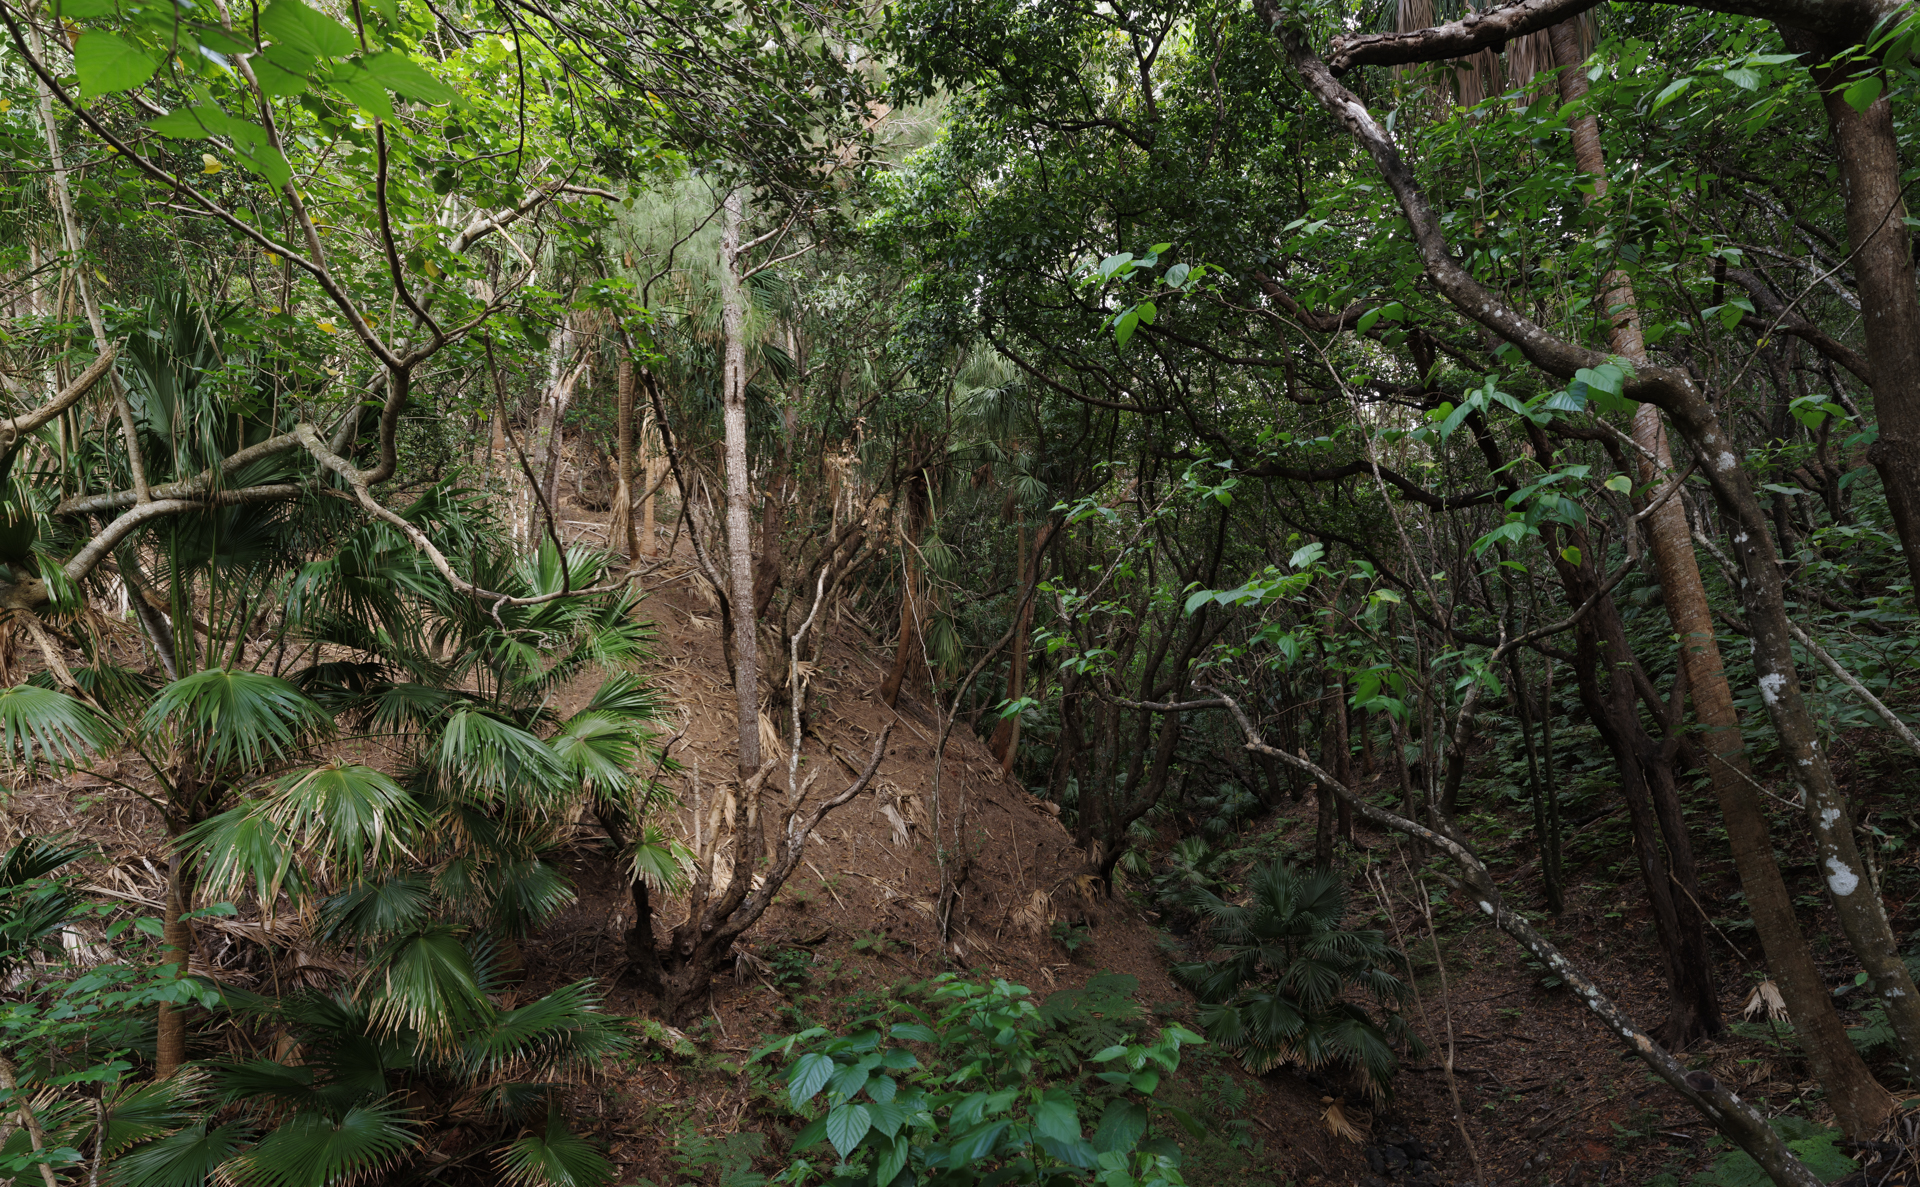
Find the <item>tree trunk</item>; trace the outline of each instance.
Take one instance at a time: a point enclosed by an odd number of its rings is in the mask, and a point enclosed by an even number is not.
[[[1017,702],[1023,698],[1029,661],[1031,626],[1036,598],[1022,597],[1012,647],[1006,696],[1008,702]],[[1003,773],[1011,774],[1015,764],[1020,734],[1021,713],[1016,712],[1001,720],[990,739],[989,750],[1000,763]],[[1023,521],[1017,529],[1020,548],[1020,581],[1015,589],[1022,590],[1035,583],[1052,525],[1045,526],[1035,535],[1030,558],[1026,548],[1025,526]]]
[[[1899,147],[1887,93],[1859,113],[1842,97],[1851,67],[1815,72],[1836,146],[1851,254],[1849,258],[1859,289],[1864,339],[1871,371],[1878,439],[1868,450],[1868,459],[1880,475],[1894,524],[1907,561],[1913,596],[1920,600],[1920,300],[1909,232],[1906,225]],[[1814,52],[1823,59],[1845,47],[1824,44]],[[1788,49],[1802,50],[1805,38],[1788,35]]]
[[[634,375],[630,352],[623,344],[619,349],[617,365],[616,409],[615,485],[609,529],[609,540],[615,548],[622,549],[630,562],[640,555],[633,514],[633,493],[632,489],[635,436],[634,415]]]
[[[1648,533],[1666,610],[1681,645],[1681,660],[1707,758],[1708,772],[1727,827],[1733,855],[1765,954],[1813,1068],[1847,1133],[1863,1134],[1877,1128],[1893,1102],[1867,1070],[1839,1020],[1793,914],[1790,895],[1773,857],[1766,819],[1753,790],[1752,773],[1720,654],[1683,504],[1672,498],[1649,518]],[[1609,274],[1610,349],[1642,367],[1648,362],[1631,284],[1620,272]],[[1643,403],[1634,414],[1633,437],[1656,461],[1641,456],[1639,480],[1650,485],[1674,470],[1659,408]],[[1570,21],[1551,30],[1563,101],[1572,102],[1588,91]],[[1606,194],[1607,179],[1596,119],[1590,114],[1576,121],[1572,130],[1577,165],[1593,177],[1595,197]],[[1910,264],[1905,275],[1910,305],[1913,280]],[[1851,116],[1854,111],[1837,98],[1831,98]]]
[[[754,557],[751,541],[750,476],[747,457],[745,295],[740,272],[745,262],[738,253],[745,208],[744,194],[736,189],[726,200],[721,245],[722,325],[724,338],[723,393],[724,444],[727,481],[726,529],[738,723],[738,773],[744,787],[760,768],[757,644],[753,581]],[[750,865],[740,876],[751,876]],[[754,807],[745,805],[750,817]]]
[[[180,975],[185,976],[195,947],[193,925],[184,917],[191,911],[195,885],[194,872],[184,856],[176,853],[168,861],[168,884],[163,911],[163,962],[178,965]],[[158,1009],[156,1051],[156,1078],[165,1080],[177,1073],[186,1060],[186,1008],[163,1004]]]

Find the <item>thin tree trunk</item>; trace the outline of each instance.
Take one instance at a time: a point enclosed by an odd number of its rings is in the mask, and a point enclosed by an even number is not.
[[[163,911],[163,961],[178,965],[180,974],[184,976],[195,948],[193,927],[185,917],[191,911],[194,887],[194,872],[184,857],[176,853],[168,861],[168,884]],[[167,1079],[176,1074],[186,1061],[186,1009],[162,1003],[158,1010],[156,1045],[156,1078]]]
[[[745,211],[745,195],[737,188],[726,200],[721,243],[722,325],[724,340],[723,381],[723,416],[727,493],[726,524],[738,726],[738,773],[744,788],[761,767],[758,719],[758,656],[753,583],[754,557],[751,544],[750,479],[747,456],[745,298],[738,252]],[[737,880],[752,877],[751,865],[736,868]],[[755,805],[743,805],[752,819]]]
[[[1648,534],[1668,616],[1681,644],[1681,661],[1733,855],[1767,960],[1815,1072],[1847,1133],[1862,1134],[1875,1130],[1890,1110],[1893,1100],[1869,1073],[1840,1022],[1793,913],[1791,898],[1773,856],[1767,821],[1758,800],[1683,505],[1674,498],[1649,517]],[[1853,165],[1873,177],[1891,161],[1891,183],[1871,201],[1882,213],[1899,200],[1897,156],[1884,99],[1879,103],[1887,144],[1880,144],[1871,122],[1831,93],[1827,100],[1836,140],[1842,142],[1842,169],[1848,170],[1848,144],[1854,145]],[[1904,300],[1881,299],[1915,312],[1903,332],[1911,355],[1896,356],[1905,369],[1898,382],[1910,392],[1920,389],[1920,310],[1904,225],[1893,217],[1884,235],[1864,246],[1857,233],[1854,246],[1863,258],[1871,253],[1885,265],[1886,236],[1897,236],[1899,259],[1891,264],[1892,283],[1904,278]],[[1611,350],[1642,367],[1648,362],[1631,283],[1617,271],[1608,275]],[[1640,481],[1651,484],[1674,470],[1660,410],[1644,403],[1635,412],[1632,437],[1642,450]],[[1551,30],[1563,101],[1572,103],[1588,90],[1571,21]],[[1606,193],[1607,178],[1596,118],[1590,114],[1576,121],[1572,130],[1577,165],[1592,177],[1596,199]],[[1920,564],[1913,541],[1895,506],[1910,565]],[[1858,232],[1855,215],[1862,203],[1848,202],[1849,233]],[[1898,480],[1882,467],[1891,503]],[[1849,198],[1861,196],[1848,172]],[[1861,274],[1863,302],[1869,297],[1865,272]],[[1920,415],[1920,399],[1904,405]],[[1876,337],[1869,327],[1870,354]]]
[[[634,524],[632,486],[635,437],[634,412],[634,375],[630,351],[623,345],[619,348],[617,362],[615,484],[608,538],[632,561],[640,555]]]
[[[1029,658],[1032,616],[1036,599],[1024,598],[1021,602],[1010,664],[1006,698],[1009,702],[1017,702],[1024,697]],[[1011,773],[1017,757],[1021,714],[1017,712],[1000,721],[989,741],[989,750],[1000,763],[1003,773]],[[1021,589],[1035,580],[1052,526],[1045,526],[1035,535],[1031,555],[1027,552],[1024,520],[1018,527],[1021,558]]]
[[[1852,65],[1815,73],[1836,145],[1851,254],[1849,261],[1859,287],[1863,335],[1871,369],[1874,410],[1879,436],[1866,455],[1880,475],[1894,524],[1906,558],[1915,599],[1920,599],[1920,301],[1905,206],[1899,147],[1888,94],[1883,94],[1860,113],[1842,96]],[[1845,47],[1836,45],[1816,50],[1822,59]],[[1805,38],[1789,34],[1788,48],[1798,50]]]

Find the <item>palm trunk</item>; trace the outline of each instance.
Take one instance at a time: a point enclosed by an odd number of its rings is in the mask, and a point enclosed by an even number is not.
[[[194,872],[183,856],[176,854],[168,862],[168,884],[163,911],[163,963],[178,964],[180,975],[185,975],[195,947],[193,928],[185,916],[191,911],[194,891]],[[186,1010],[163,1003],[158,1010],[156,1046],[156,1078],[167,1079],[177,1073],[186,1061]]]

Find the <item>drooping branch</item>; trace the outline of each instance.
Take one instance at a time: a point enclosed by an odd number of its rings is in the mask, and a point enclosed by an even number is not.
[[[1268,745],[1236,700],[1213,686],[1196,686],[1215,694],[1240,725],[1249,751],[1274,757],[1304,772],[1363,817],[1383,827],[1419,839],[1449,855],[1462,872],[1461,883],[1495,924],[1558,974],[1581,1002],[1639,1059],[1759,1163],[1775,1183],[1797,1187],[1812,1187],[1820,1181],[1794,1154],[1761,1115],[1712,1075],[1690,1071],[1641,1029],[1523,915],[1508,908],[1485,865],[1462,843],[1363,799],[1308,758]]]

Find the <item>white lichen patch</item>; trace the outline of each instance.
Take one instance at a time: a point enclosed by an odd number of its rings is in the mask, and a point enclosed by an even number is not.
[[[1765,703],[1769,705],[1776,704],[1786,681],[1784,674],[1776,672],[1770,672],[1760,676],[1758,682]]]
[[[1829,870],[1827,881],[1831,892],[1837,897],[1843,898],[1852,894],[1859,886],[1859,877],[1844,863],[1837,858],[1829,856],[1826,860],[1826,865]]]
[[[1737,460],[1731,452],[1722,451],[1717,458],[1718,468],[1723,471],[1731,470],[1737,466]]]
[[[1820,814],[1821,825],[1823,829],[1831,829],[1841,815],[1840,809],[1833,807],[1829,807],[1822,810]]]
[[[1494,909],[1491,903],[1482,899],[1478,904],[1483,911],[1490,916],[1494,914]]]

